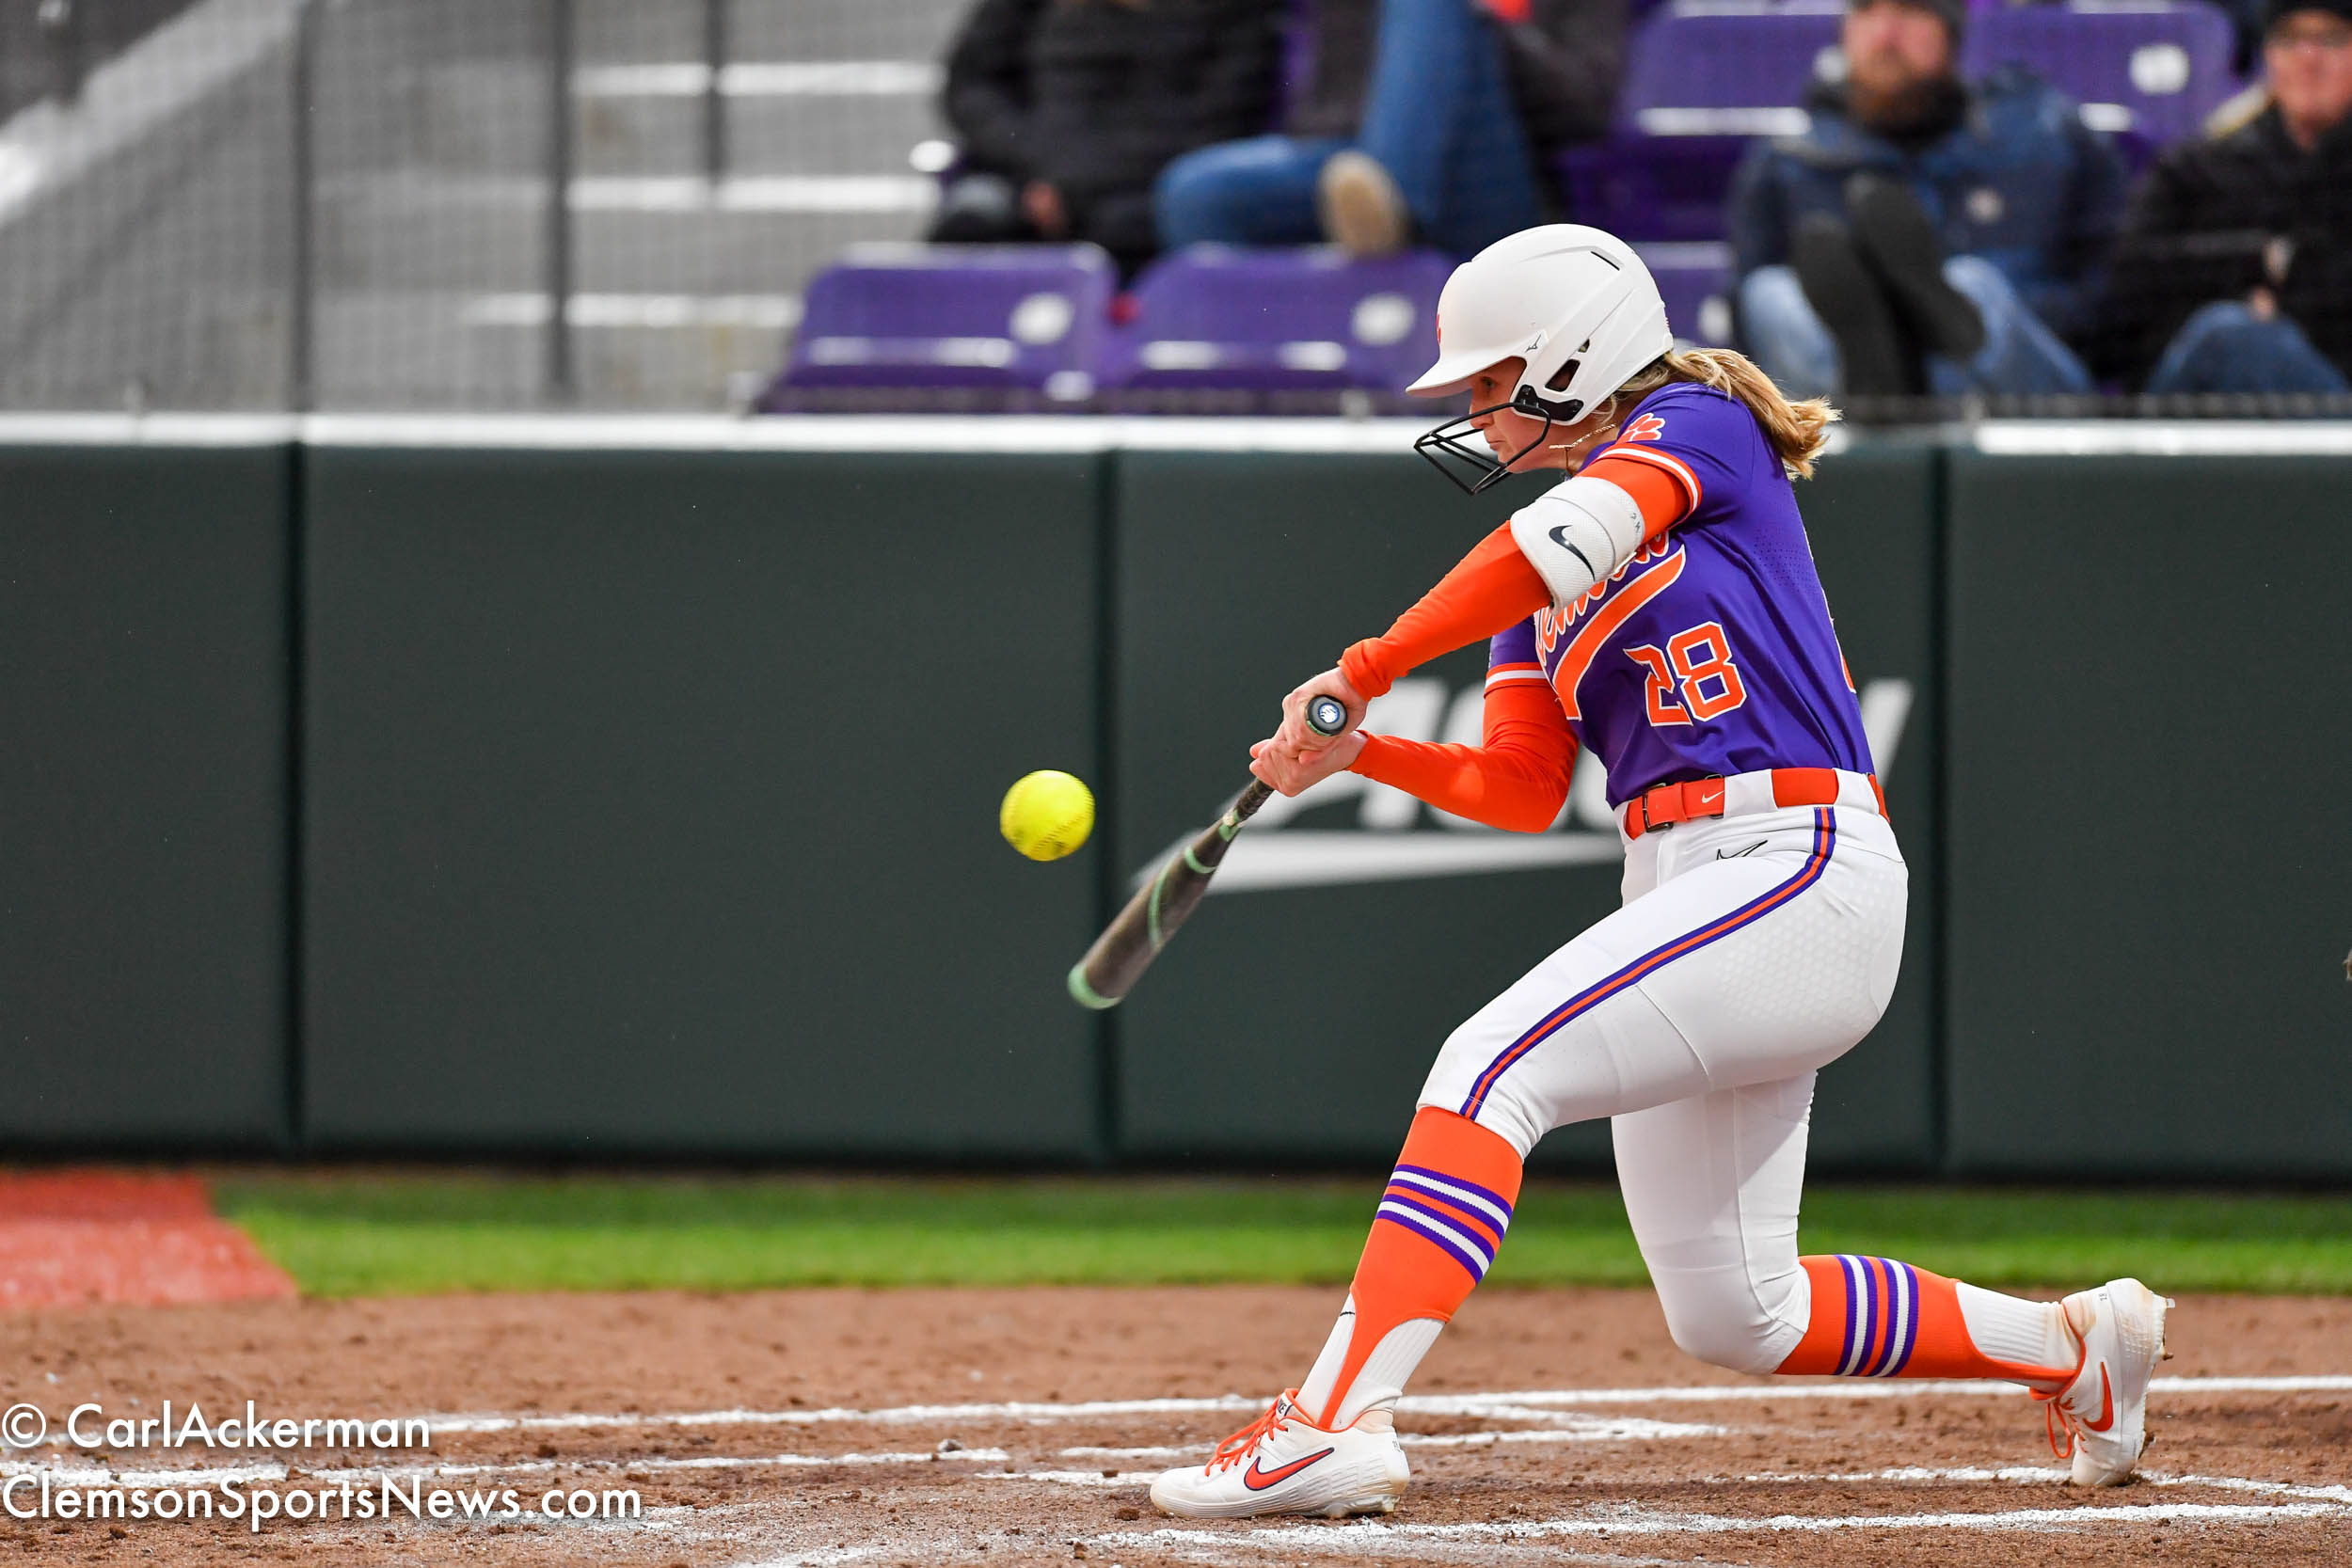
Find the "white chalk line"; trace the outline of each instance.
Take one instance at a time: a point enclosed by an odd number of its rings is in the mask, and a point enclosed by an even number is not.
[[[1218,1398],[1183,1398],[1064,1402],[1028,1402],[912,1405],[877,1408],[832,1407],[805,1410],[729,1409],[674,1413],[584,1413],[539,1416],[462,1415],[421,1417],[435,1434],[668,1426],[803,1425],[850,1422],[902,1423],[974,1420],[1047,1421],[1262,1409],[1267,1402],[1231,1395]]]
[[[1342,1525],[1299,1523],[1235,1530],[1171,1526],[1077,1538],[1107,1555],[1151,1545],[1184,1555],[1206,1550],[1359,1557],[1375,1552],[1450,1556],[1449,1547],[1511,1548],[1577,1541],[1786,1534],[1923,1533],[1940,1531],[2076,1534],[2087,1529],[2177,1523],[2217,1525],[2274,1524],[2352,1515],[2352,1507],[2331,1502],[2298,1501],[2278,1504],[2162,1503],[1871,1515],[1799,1515],[1740,1516],[1692,1512],[1661,1512],[1629,1504],[1597,1508],[1578,1516],[1529,1521],[1406,1524],[1363,1520]],[[751,1568],[817,1568],[907,1552],[904,1542],[818,1549],[761,1561]]]
[[[1249,1544],[1271,1550],[1332,1552],[1359,1555],[1395,1542],[1473,1541],[1502,1544],[1599,1537],[1956,1530],[2010,1531],[2066,1531],[2092,1526],[2143,1526],[2156,1522],[2265,1523],[2352,1515],[2352,1507],[2322,1502],[2266,1504],[2179,1503],[1876,1515],[1778,1515],[1747,1517],[1697,1513],[1662,1513],[1629,1506],[1581,1516],[1536,1521],[1397,1524],[1366,1521],[1339,1526],[1261,1528],[1209,1536],[1219,1545]],[[1200,1542],[1204,1532],[1176,1527],[1089,1537],[1089,1544],[1109,1547]]]
[[[2226,1524],[2352,1516],[2352,1486],[2270,1482],[2246,1478],[2152,1474],[2142,1478],[2156,1486],[2210,1488],[2292,1500],[2263,1504],[2176,1503],[1886,1515],[1749,1517],[1623,1509],[1581,1518],[1448,1525],[1359,1524],[1216,1534],[1219,1545],[1355,1552],[1372,1537],[1397,1543],[1529,1544],[1582,1537],[1929,1529],[2056,1530],[2157,1520]],[[1405,1413],[1552,1422],[1549,1427],[1503,1433],[1406,1434],[1401,1441],[1429,1448],[1717,1434],[1724,1429],[1669,1422],[1571,1417],[1564,1409],[1593,1404],[2014,1394],[2008,1385],[1924,1380],[1911,1383],[1842,1383],[1551,1390],[1408,1398],[1399,1403]],[[1222,1398],[1084,1402],[1020,1402],[815,1410],[481,1416],[432,1421],[442,1433],[648,1427],[1013,1419],[1033,1423],[1256,1408],[1258,1402],[1232,1394]],[[976,1473],[976,1479],[1098,1488],[1147,1485],[1155,1471],[1010,1470],[1010,1454],[994,1448],[946,1451],[659,1458],[588,1458],[301,1471],[303,1481],[546,1472],[574,1467],[660,1471],[773,1467],[927,1465],[945,1460],[1009,1466],[1003,1474]],[[0,1475],[46,1468],[71,1483],[149,1487],[291,1479],[278,1465],[130,1472],[0,1461]],[[1859,1480],[2055,1484],[2063,1475],[2046,1467],[1900,1469],[1747,1478],[1798,1483]],[[2352,1376],[2156,1378],[2151,1392],[2280,1394],[2352,1391]],[[1203,1544],[1200,1532],[1172,1528],[1097,1537],[1106,1548],[1125,1543]],[[1065,1450],[1065,1457],[1175,1457],[1195,1449]],[[849,1561],[898,1549],[888,1544],[820,1554],[822,1560]]]
[[[1173,1398],[1078,1402],[1003,1402],[779,1410],[731,1409],[664,1413],[579,1413],[549,1415],[458,1414],[421,1416],[435,1434],[606,1428],[1009,1420],[1034,1423],[1263,1409],[1267,1401],[1231,1394],[1214,1398]],[[1829,1382],[1536,1390],[1447,1396],[1407,1396],[1396,1406],[1401,1414],[1536,1419],[1552,1408],[1586,1405],[1802,1400],[1869,1400],[1966,1396],[2014,1397],[2018,1386],[1995,1381],[1864,1379]],[[2352,1375],[2158,1377],[2150,1383],[2151,1394],[2300,1393],[2352,1392]]]
[[[1728,1429],[1713,1424],[1664,1422],[1637,1418],[1609,1418],[1566,1417],[1553,1418],[1562,1424],[1533,1430],[1439,1434],[1399,1433],[1400,1445],[1406,1448],[1471,1448],[1508,1444],[1620,1442],[1724,1436]],[[1125,1459],[1206,1457],[1213,1445],[1194,1444],[1182,1446],[1103,1447],[1072,1447],[1057,1450],[1061,1458]]]
[[[2069,1471],[2050,1466],[1899,1466],[1867,1470],[1822,1472],[1761,1472],[1735,1477],[1706,1479],[1760,1484],[1820,1484],[1861,1481],[1983,1483],[2043,1486],[2067,1484]],[[2220,1490],[2352,1508],[2352,1485],[2269,1481],[2248,1478],[2140,1471],[2138,1481],[2153,1487]],[[1094,1487],[1147,1484],[1160,1473],[1149,1469],[1104,1474],[1100,1469],[1009,1471],[983,1479]],[[1203,1450],[1196,1447],[1126,1449],[1072,1449],[1061,1450],[1061,1457],[1200,1458]],[[1417,1445],[1410,1436],[1399,1439],[1407,1447],[1471,1446],[1483,1438],[1509,1441],[1542,1441],[1565,1435],[1539,1432],[1425,1438]]]
[[[0,1478],[46,1470],[55,1485],[150,1490],[235,1482],[324,1481],[436,1479],[552,1472],[578,1469],[666,1472],[773,1467],[883,1466],[952,1463],[1010,1465],[1013,1456],[1001,1449],[967,1449],[938,1452],[854,1452],[834,1455],[788,1453],[741,1456],[645,1457],[596,1456],[395,1466],[301,1467],[298,1472],[281,1465],[120,1470],[101,1466],[50,1465],[21,1462],[0,1463]]]
[[[2064,1484],[2070,1480],[2068,1470],[2046,1466],[1900,1466],[1864,1470],[1820,1472],[1760,1472],[1730,1479],[1744,1482],[1806,1484],[1862,1481],[1924,1482],[1942,1481],[1972,1483],[2003,1482],[2020,1485]],[[2352,1506],[2352,1486],[2338,1484],[2317,1485],[2241,1478],[2141,1470],[2137,1483],[2161,1488],[2205,1488]]]

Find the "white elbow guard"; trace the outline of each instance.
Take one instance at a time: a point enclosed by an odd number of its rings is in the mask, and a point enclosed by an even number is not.
[[[1510,522],[1516,543],[1549,586],[1555,605],[1565,608],[1607,579],[1631,560],[1643,543],[1646,526],[1638,504],[1627,491],[1604,479],[1578,475],[1568,479],[1517,514]]]

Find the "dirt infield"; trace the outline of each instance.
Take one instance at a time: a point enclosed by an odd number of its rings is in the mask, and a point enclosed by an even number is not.
[[[1430,1358],[1399,1421],[1417,1479],[1403,1509],[1381,1523],[1178,1524],[1149,1510],[1148,1474],[1199,1453],[1298,1372],[1328,1326],[1333,1290],[1206,1288],[506,1296],[40,1311],[0,1317],[0,1394],[38,1406],[54,1432],[84,1402],[132,1418],[201,1403],[209,1425],[232,1415],[368,1420],[437,1414],[430,1449],[358,1447],[277,1449],[39,1443],[0,1455],[23,1508],[42,1478],[55,1489],[230,1484],[230,1492],[325,1495],[327,1518],[267,1523],[0,1518],[0,1551],[26,1561],[668,1564],[1324,1562],[1878,1564],[2344,1563],[2352,1544],[2352,1301],[2208,1297],[2181,1301],[2145,1484],[2090,1497],[2058,1485],[2037,1410],[2021,1395],[1899,1384],[1773,1383],[1710,1372],[1674,1351],[1646,1292],[1496,1291],[1473,1300]],[[377,1497],[387,1482],[404,1490],[513,1491],[520,1512],[483,1520],[340,1517],[344,1496]],[[550,1521],[539,1510],[550,1489],[560,1508],[633,1489],[642,1517]]]

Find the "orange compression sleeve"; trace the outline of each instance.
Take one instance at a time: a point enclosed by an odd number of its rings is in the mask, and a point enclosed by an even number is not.
[[[1477,747],[1426,743],[1370,733],[1351,771],[1403,790],[1444,811],[1497,828],[1528,832],[1543,832],[1556,819],[1566,799],[1578,745],[1552,689],[1537,681],[1515,681],[1497,686],[1485,695],[1483,744]]]
[[[1550,605],[1549,589],[1515,542],[1506,522],[1483,540],[1381,638],[1358,641],[1343,655],[1340,667],[1349,681],[1366,699],[1386,693],[1396,679],[1435,657],[1491,637]]]

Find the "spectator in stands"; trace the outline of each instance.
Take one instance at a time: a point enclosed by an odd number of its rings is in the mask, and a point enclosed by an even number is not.
[[[2106,139],[2083,127],[2074,103],[2029,75],[2009,68],[1972,87],[1957,71],[1966,0],[1851,0],[1842,26],[1843,83],[1818,85],[1809,98],[1810,126],[1802,135],[1753,148],[1735,181],[1727,225],[1739,272],[1739,326],[1747,350],[1789,395],[2088,391],[2085,366],[2064,341],[2090,326],[2099,260],[2111,240],[2126,191],[2123,166]]]
[[[2102,323],[2115,374],[2157,393],[2345,392],[2352,373],[2352,0],[2273,0],[2264,47],[2268,93],[2250,119],[2168,152],[2151,170],[2136,195],[2118,251]]]
[[[1359,257],[1390,254],[1418,241],[1463,258],[1507,234],[1547,220],[1551,198],[1544,168],[1558,147],[1606,131],[1622,65],[1626,0],[1317,0],[1311,33],[1296,40],[1312,57],[1294,86],[1279,132],[1197,151],[1173,162],[1158,182],[1160,229],[1171,247],[1204,240],[1247,245],[1336,243]]]
[[[1263,127],[1271,111],[1279,39],[1273,8],[1262,0],[979,0],[950,49],[944,99],[944,114],[961,139],[964,166],[945,193],[930,237],[942,242],[1090,241],[1104,246],[1130,272],[1160,249],[1152,205],[1152,182],[1170,157]]]

